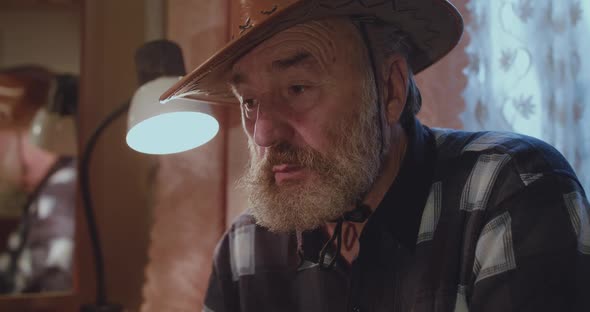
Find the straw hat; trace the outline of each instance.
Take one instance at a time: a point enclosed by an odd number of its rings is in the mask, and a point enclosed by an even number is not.
[[[380,22],[393,25],[407,34],[410,41],[416,49],[408,60],[414,72],[418,73],[442,58],[456,46],[463,31],[463,22],[460,13],[449,1],[443,0],[239,0],[239,14],[231,22],[231,40],[227,45],[164,93],[160,99],[166,101],[180,97],[186,97],[206,101],[231,104],[238,104],[228,86],[228,79],[233,63],[257,45],[277,33],[290,27],[307,21],[340,16],[347,16],[355,19]]]

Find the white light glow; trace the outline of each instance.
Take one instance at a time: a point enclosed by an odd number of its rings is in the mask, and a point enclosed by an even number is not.
[[[210,115],[198,112],[172,112],[155,116],[138,123],[129,130],[126,139],[128,145],[133,149],[141,153],[160,155],[178,153],[192,149],[204,144],[211,140],[217,133],[219,129],[219,125],[216,119]]]

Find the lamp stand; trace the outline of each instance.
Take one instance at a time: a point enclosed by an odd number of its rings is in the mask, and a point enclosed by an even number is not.
[[[80,312],[123,312],[123,305],[108,303],[107,298],[105,282],[104,263],[98,227],[97,225],[90,189],[89,167],[91,159],[92,153],[99,139],[106,128],[119,117],[128,111],[130,103],[127,102],[108,115],[100,124],[92,134],[88,140],[80,160],[80,185],[85,215],[88,227],[92,250],[94,255],[95,270],[96,278],[96,303],[92,305],[90,304],[82,306]]]
[[[80,312],[123,312],[123,305],[108,303],[105,282],[104,263],[99,234],[90,191],[89,167],[93,150],[104,130],[115,120],[130,109],[130,100],[107,116],[91,135],[81,157],[80,164],[80,184],[82,196],[92,249],[95,260],[96,284],[96,303],[82,306]],[[136,53],[135,58],[138,80],[141,86],[147,82],[163,76],[182,76],[186,74],[181,50],[177,44],[167,40],[156,40],[144,44]]]

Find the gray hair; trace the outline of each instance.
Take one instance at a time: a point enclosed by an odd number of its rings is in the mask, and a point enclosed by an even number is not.
[[[371,24],[370,26],[374,31],[371,38],[373,51],[375,58],[377,64],[383,64],[383,60],[394,54],[401,54],[408,62],[415,50],[415,48],[407,34],[401,31],[396,26],[381,24]],[[408,64],[408,92],[405,106],[400,117],[400,122],[403,127],[407,128],[421,109],[422,101],[421,95],[413,74],[413,69]],[[382,67],[377,70],[384,70]]]

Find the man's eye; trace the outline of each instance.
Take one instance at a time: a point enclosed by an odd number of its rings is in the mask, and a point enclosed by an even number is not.
[[[292,85],[294,86],[290,86],[289,89],[290,94],[295,95],[299,95],[303,93],[307,90],[307,86],[301,85]]]

